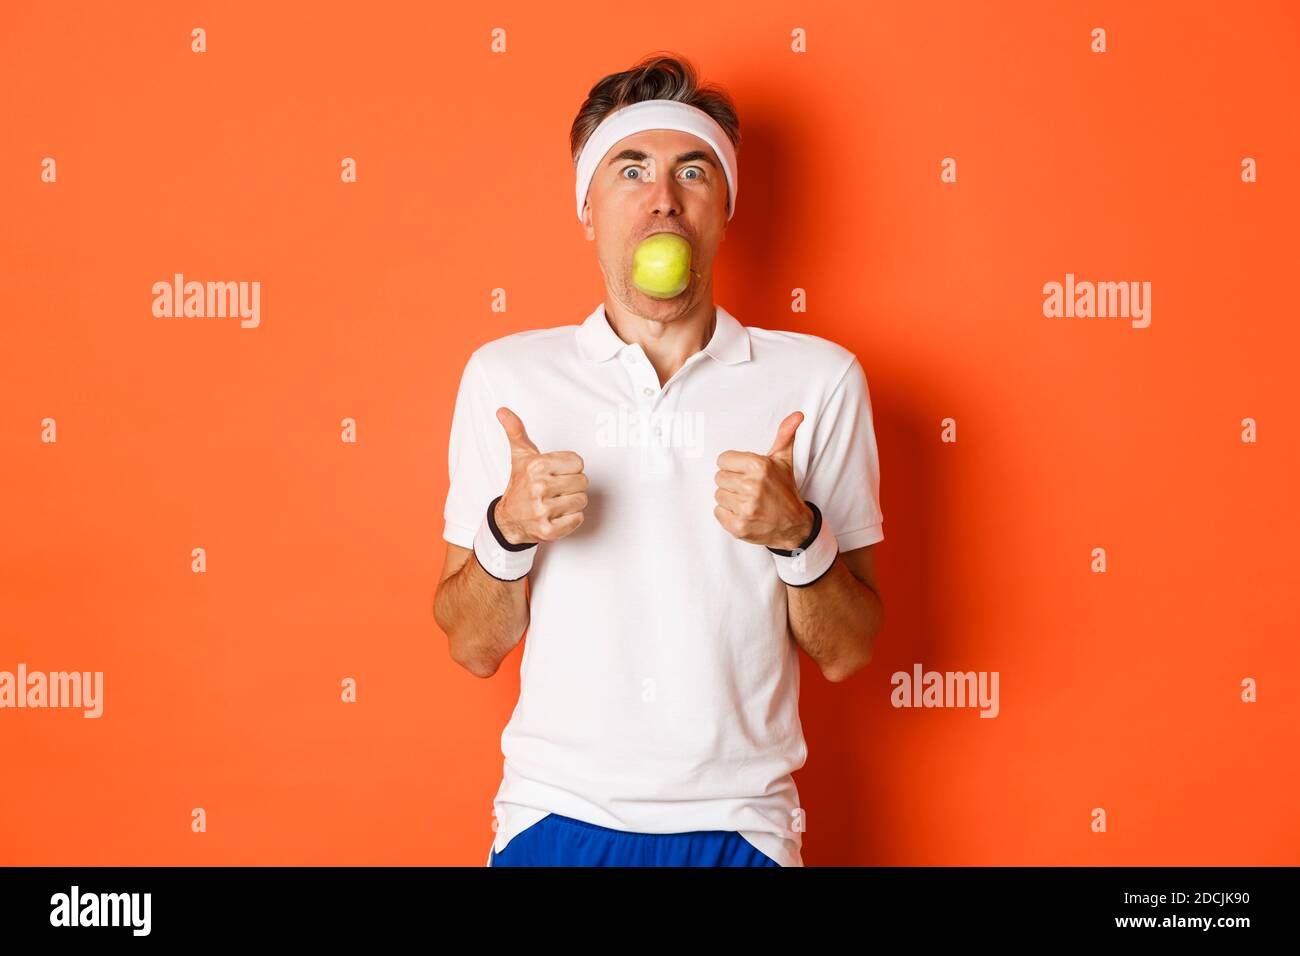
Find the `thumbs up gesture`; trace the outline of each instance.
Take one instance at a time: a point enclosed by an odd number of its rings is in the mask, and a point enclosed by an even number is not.
[[[717,459],[715,517],[730,534],[741,540],[774,548],[792,550],[802,544],[812,530],[813,514],[800,496],[794,477],[793,448],[795,433],[803,418],[802,412],[795,411],[782,421],[774,443],[767,455],[731,450],[723,452]]]
[[[585,462],[576,452],[564,451],[542,453],[528,437],[522,422],[508,407],[501,406],[496,413],[510,443],[511,472],[506,490],[496,507],[494,517],[498,527],[512,545],[556,540],[567,536],[582,523],[588,499],[586,492],[588,481],[583,471]]]

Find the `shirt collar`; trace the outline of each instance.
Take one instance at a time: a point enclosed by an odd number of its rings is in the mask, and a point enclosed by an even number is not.
[[[712,337],[703,351],[721,363],[729,365],[749,360],[751,356],[749,334],[747,329],[723,307],[715,304],[716,322]],[[631,346],[620,338],[609,324],[602,301],[576,330],[576,336],[579,348],[584,357],[593,361],[604,361]]]

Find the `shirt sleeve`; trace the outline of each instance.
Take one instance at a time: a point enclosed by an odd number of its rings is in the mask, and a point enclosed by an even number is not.
[[[509,443],[502,426],[496,417],[497,403],[478,354],[474,352],[468,360],[462,374],[453,415],[448,448],[449,486],[444,512],[445,523],[443,539],[462,547],[470,549],[491,500],[504,492],[508,479]]]
[[[869,393],[865,374],[859,359],[855,357],[829,397],[813,425],[809,463],[800,488],[801,497],[815,503],[823,514],[823,519],[835,534],[840,552],[854,550],[883,540],[883,516],[879,501],[879,462]]]

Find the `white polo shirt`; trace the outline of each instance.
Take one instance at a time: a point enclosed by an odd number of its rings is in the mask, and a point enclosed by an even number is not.
[[[692,356],[662,387],[641,346],[623,342],[607,322],[603,302],[579,325],[524,331],[490,341],[471,354],[462,376],[452,421],[444,539],[470,549],[489,502],[506,490],[510,445],[494,411],[503,404],[515,411],[539,451],[576,451],[583,459],[589,484],[584,523],[562,540],[540,543],[530,575],[530,621],[522,653],[520,698],[502,735],[503,778],[494,801],[498,827],[492,847],[500,853],[515,835],[552,812],[628,832],[732,830],[782,866],[800,866],[804,819],[792,773],[804,765],[807,752],[798,712],[799,652],[788,625],[786,587],[767,548],[734,538],[714,517],[717,458],[726,449],[767,454],[782,420],[796,409],[805,413],[794,442],[794,474],[802,497],[817,504],[843,552],[882,541],[878,459],[866,375],[853,352],[815,335],[743,326],[719,304],[709,346]]]

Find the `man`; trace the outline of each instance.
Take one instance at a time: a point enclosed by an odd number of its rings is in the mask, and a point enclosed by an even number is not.
[[[726,93],[697,86],[693,67],[675,57],[655,57],[595,85],[573,125],[577,210],[605,277],[605,299],[581,324],[521,332],[486,343],[470,355],[460,383],[450,435],[450,487],[445,509],[447,556],[434,607],[454,660],[478,676],[490,677],[527,630],[518,703],[502,736],[504,761],[489,865],[800,865],[804,817],[792,775],[807,759],[798,711],[800,646],[830,681],[841,681],[868,662],[883,613],[873,577],[872,546],[883,539],[876,444],[865,374],[854,353],[814,335],[746,327],[712,299],[712,263],[736,204],[739,125]],[[691,253],[687,285],[676,295],[643,292],[635,254],[644,238],[662,233],[685,238]]]

